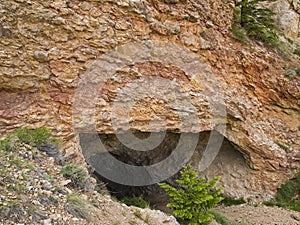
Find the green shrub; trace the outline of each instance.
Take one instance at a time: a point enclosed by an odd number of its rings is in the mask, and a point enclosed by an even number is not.
[[[294,54],[295,54],[299,56],[300,56],[300,47],[298,47],[294,50]]]
[[[15,133],[19,140],[26,143],[35,145],[39,146],[48,142],[49,142],[53,141],[49,138],[52,136],[50,131],[49,129],[45,127],[41,127],[41,128],[34,129],[22,128],[18,129]]]
[[[286,182],[285,184],[281,185],[277,192],[276,196],[276,200],[282,202],[290,201],[291,200],[298,194],[300,194],[300,171],[294,178]]]
[[[265,205],[272,206],[276,206],[298,211],[300,212],[300,172],[298,172],[295,177],[289,180],[278,188],[275,199],[270,201],[264,202]]]
[[[88,177],[88,173],[85,169],[74,164],[68,164],[62,168],[61,173],[64,177],[71,180],[71,182],[72,186],[81,188],[85,186],[85,182],[87,181]]]
[[[173,215],[185,221],[188,225],[209,224],[214,216],[209,210],[214,207],[224,199],[221,197],[221,193],[222,189],[218,189],[214,188],[220,177],[217,177],[211,181],[206,182],[204,178],[199,179],[197,172],[193,170],[191,166],[185,166],[183,170],[180,173],[182,178],[177,180],[180,185],[179,190],[165,183],[159,183],[159,186],[164,189],[171,199],[171,203],[167,203],[167,207],[174,210]]]
[[[224,197],[224,198],[221,203],[225,205],[225,206],[240,205],[246,203],[246,202],[242,197],[237,199],[236,198],[228,197]]]
[[[292,78],[296,76],[297,75],[296,71],[291,69],[287,69],[284,74],[286,76]]]
[[[142,196],[137,197],[135,196],[131,197],[126,197],[121,200],[121,202],[129,206],[135,206],[141,208],[149,208],[150,206],[148,202],[144,200]]]

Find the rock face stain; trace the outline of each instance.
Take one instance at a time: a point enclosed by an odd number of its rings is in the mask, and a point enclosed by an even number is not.
[[[197,1],[79,1],[75,0],[35,1],[10,1],[1,2],[0,51],[0,133],[6,134],[19,127],[26,126],[33,128],[43,126],[50,127],[54,135],[64,139],[63,151],[66,155],[74,157],[74,160],[84,160],[78,142],[78,137],[74,129],[72,107],[76,88],[95,60],[118,46],[137,41],[156,40],[181,46],[196,54],[212,68],[212,74],[221,86],[227,111],[226,130],[223,134],[244,156],[253,177],[244,185],[264,198],[269,198],[284,181],[300,168],[299,153],[300,146],[299,133],[300,118],[299,109],[299,76],[289,79],[283,75],[286,67],[296,67],[299,63],[299,58],[287,62],[276,53],[254,43],[249,47],[235,41],[231,33],[234,1]],[[205,86],[205,81],[202,85],[196,84],[185,75],[183,70],[173,65],[163,65],[159,62],[145,62],[123,68],[115,74],[113,80],[108,80],[98,98],[96,106],[97,120],[96,126],[99,133],[108,134],[113,132],[109,122],[111,109],[117,91],[134,80],[154,76],[181,82],[180,90],[190,96],[197,111],[197,116],[204,121],[210,118],[209,105],[206,98],[200,96]],[[130,113],[132,126],[137,130],[150,132],[149,121],[156,121],[159,127],[164,120],[171,131],[181,132],[180,121],[175,109],[164,108],[167,102],[146,98],[136,104]],[[293,0],[288,10],[292,10],[295,18],[299,18],[299,4]],[[300,38],[293,32],[287,30],[286,36],[296,41]],[[236,193],[233,186],[227,188],[228,193],[241,196],[246,193]],[[278,141],[288,146],[288,150],[284,150],[278,145]],[[203,126],[202,131],[209,131],[213,127]],[[240,176],[232,172],[233,176]]]

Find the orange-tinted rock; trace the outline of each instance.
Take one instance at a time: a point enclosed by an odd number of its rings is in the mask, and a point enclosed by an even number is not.
[[[138,80],[143,81],[151,77],[159,77],[176,83],[172,90],[184,93],[192,99],[189,101],[196,110],[186,107],[182,114],[195,114],[200,121],[188,128],[191,133],[211,130],[213,126],[208,122],[213,116],[204,91],[218,87],[223,93],[227,112],[226,131],[224,135],[229,141],[238,146],[252,170],[253,178],[246,184],[250,192],[268,196],[273,193],[280,184],[300,168],[299,154],[300,148],[299,130],[300,106],[299,75],[293,79],[283,76],[286,64],[293,69],[299,66],[299,58],[286,61],[273,51],[254,43],[250,46],[243,45],[232,38],[231,29],[234,1],[217,1],[213,0],[199,1],[88,1],[84,2],[77,0],[67,1],[61,0],[49,1],[9,1],[1,2],[0,50],[0,133],[7,133],[19,127],[26,126],[32,127],[49,126],[55,135],[67,140],[63,147],[66,154],[82,160],[77,137],[73,129],[77,121],[73,116],[74,97],[79,83],[83,80],[95,61],[118,46],[146,40],[158,40],[165,43],[172,43],[185,48],[200,58],[202,70],[189,75],[179,65],[167,65],[160,62],[139,62],[126,65],[107,80],[102,89],[96,91],[98,95],[93,95],[93,85],[86,90],[92,98],[96,98],[95,109],[90,109],[86,116],[87,120],[91,120],[90,115],[96,115],[95,125],[100,133],[114,133],[110,119],[112,115],[112,107],[119,93],[126,87],[139,88]],[[165,126],[170,130],[181,132],[181,121],[176,107],[170,108],[165,106],[175,101],[170,97],[169,102],[163,99],[147,98],[137,102],[131,109],[129,122],[134,129],[145,131],[159,131]],[[166,48],[161,48],[161,52],[167,55],[179,55]],[[277,140],[290,147],[286,152],[276,144]],[[128,49],[127,54],[144,55],[137,49]],[[95,83],[106,73],[93,75]],[[107,60],[107,74],[112,70],[111,62]],[[133,92],[123,102],[129,102],[129,97],[138,99]],[[205,72],[205,64],[211,66],[211,73]],[[225,118],[213,118],[222,122]],[[156,94],[166,95],[162,90]],[[123,121],[118,121],[122,127]],[[84,99],[88,102],[93,99]],[[152,120],[156,122],[151,125]]]

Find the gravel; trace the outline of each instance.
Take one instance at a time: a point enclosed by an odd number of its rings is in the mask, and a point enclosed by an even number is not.
[[[287,210],[281,208],[275,207],[269,207],[264,205],[254,206],[245,204],[241,205],[225,207],[221,206],[215,210],[225,215],[231,223],[236,224],[259,225],[300,225],[300,213],[298,212]]]

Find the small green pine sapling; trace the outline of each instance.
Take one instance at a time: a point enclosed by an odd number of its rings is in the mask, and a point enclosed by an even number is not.
[[[215,186],[221,177],[217,177],[212,180],[207,182],[204,178],[199,179],[197,172],[193,170],[191,166],[185,166],[183,170],[180,173],[182,178],[177,180],[180,185],[179,190],[165,183],[159,183],[159,186],[164,189],[170,198],[171,202],[167,204],[167,207],[173,210],[174,216],[181,219],[189,225],[209,224],[214,217],[210,210],[223,200],[223,198],[221,195],[222,188],[215,188]]]

